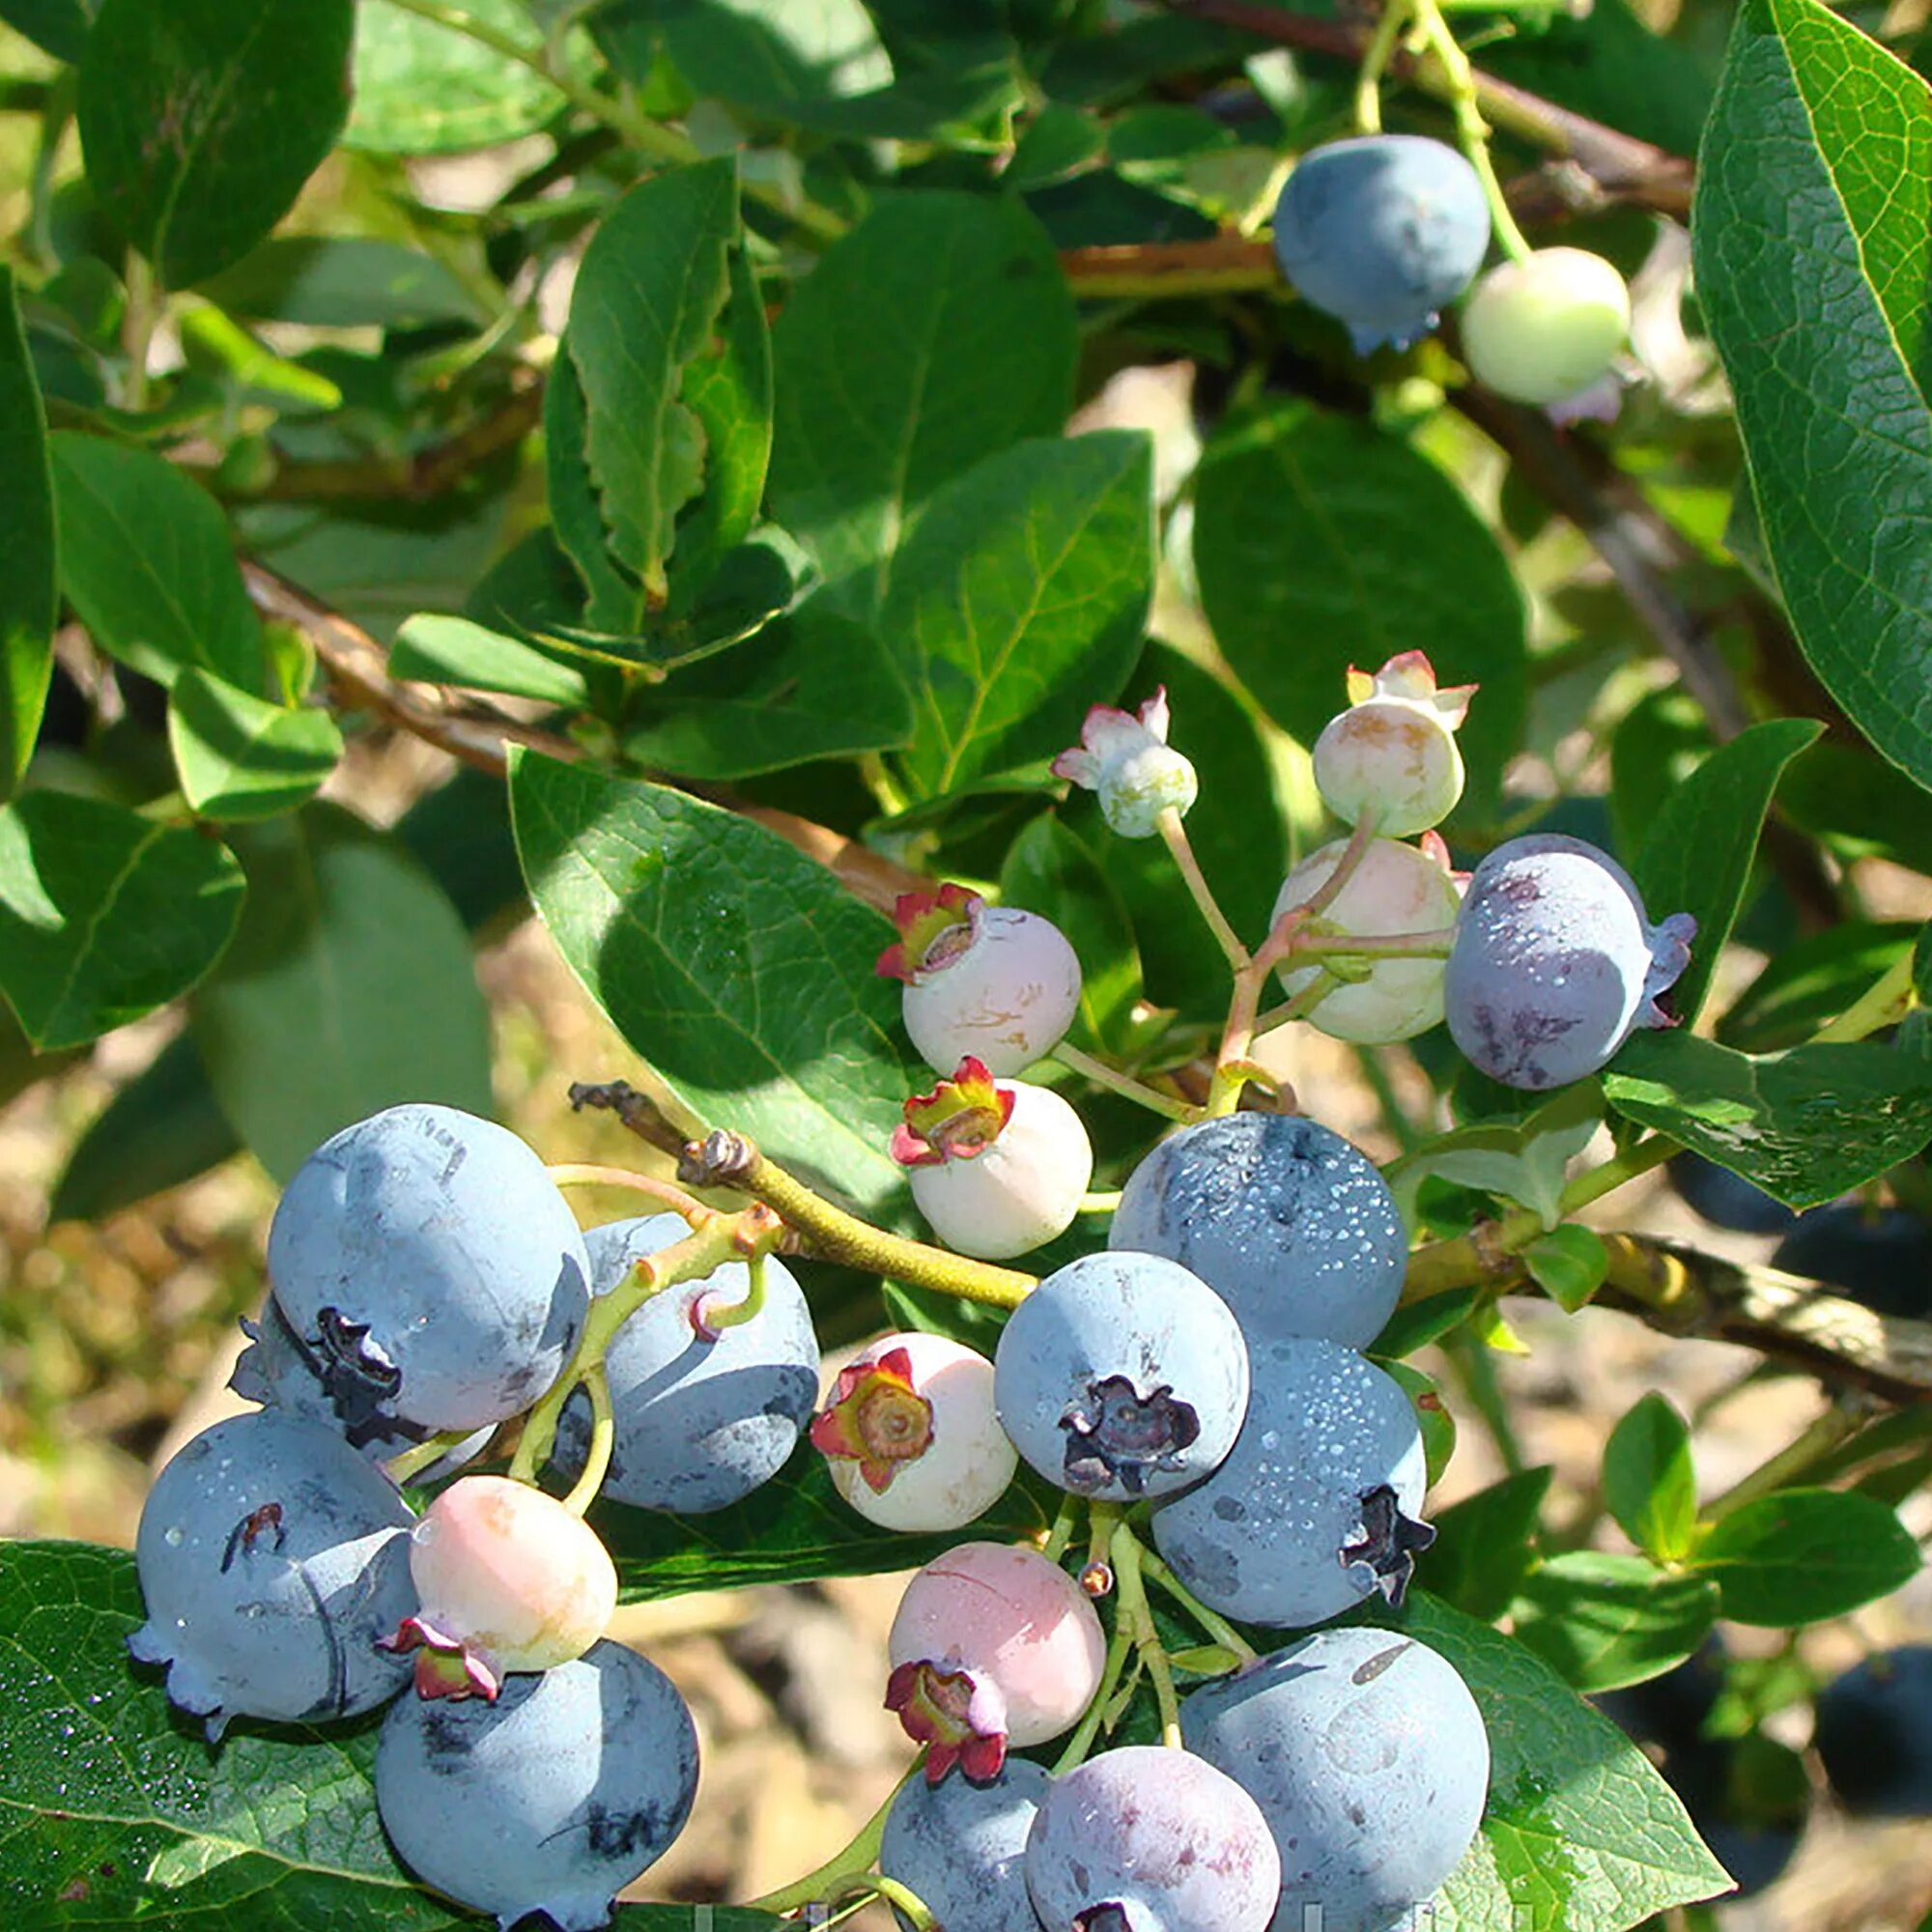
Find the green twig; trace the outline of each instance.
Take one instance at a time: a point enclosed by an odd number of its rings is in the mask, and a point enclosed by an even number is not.
[[[1914,1000],[1914,960],[1911,952],[1901,956],[1871,988],[1836,1018],[1814,1034],[1812,1043],[1842,1043],[1858,1041],[1901,1018]]]
[[[922,1774],[923,1752],[879,1808],[859,1831],[852,1840],[824,1863],[791,1885],[748,1901],[747,1909],[781,1915],[817,1903],[838,1881],[868,1871],[876,1861],[888,1815],[899,1792],[912,1777]]]
[[[1198,1118],[1198,1109],[1121,1071],[1062,1040],[1049,1057],[1091,1082],[1176,1122],[1186,1122]]]
[[[1206,878],[1189,840],[1180,812],[1171,806],[1158,812],[1155,825],[1190,894],[1234,971],[1239,972],[1248,964],[1249,953],[1219,903]]]
[[[583,1516],[596,1497],[609,1471],[614,1441],[614,1418],[608,1377],[602,1362],[585,1365],[580,1373],[580,1380],[588,1397],[592,1411],[592,1424],[584,1465],[575,1485],[563,1502],[573,1515]]]
[[[1408,0],[1388,0],[1365,51],[1357,76],[1354,106],[1356,126],[1361,134],[1378,134],[1382,129],[1378,85],[1391,58],[1402,31],[1413,12]]]
[[[1701,1516],[1706,1522],[1719,1520],[1747,1504],[1779,1490],[1797,1486],[1864,1426],[1869,1417],[1862,1406],[1839,1403],[1827,1409],[1791,1442],[1704,1507]]]
[[[1258,1653],[1229,1621],[1204,1605],[1182,1584],[1175,1574],[1153,1550],[1143,1547],[1139,1558],[1141,1573],[1179,1605],[1212,1640],[1231,1652],[1244,1663],[1255,1661]]]
[[[1119,1589],[1119,1624],[1129,1629],[1147,1674],[1153,1687],[1160,1719],[1163,1743],[1175,1748],[1182,1748],[1178,1701],[1169,1662],[1152,1616],[1142,1575],[1143,1549],[1138,1538],[1123,1521],[1115,1530],[1110,1550]]]
[[[1434,54],[1445,77],[1449,100],[1462,148],[1482,185],[1497,241],[1512,259],[1522,262],[1533,252],[1511,212],[1495,170],[1489,144],[1490,128],[1480,106],[1475,72],[1435,0],[1411,0],[1419,41]]]

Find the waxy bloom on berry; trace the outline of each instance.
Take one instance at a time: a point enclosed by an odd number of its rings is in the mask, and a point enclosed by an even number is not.
[[[1170,809],[1184,816],[1198,794],[1198,779],[1190,760],[1168,745],[1170,715],[1165,688],[1160,688],[1134,713],[1108,706],[1093,706],[1082,727],[1081,747],[1061,753],[1052,763],[1053,774],[1095,792],[1108,827],[1121,836],[1139,838],[1155,836],[1161,812]]]
[[[1465,773],[1456,738],[1477,686],[1439,687],[1429,658],[1419,650],[1397,654],[1373,675],[1351,668],[1346,680],[1350,708],[1329,721],[1313,751],[1314,776],[1324,800],[1340,818],[1352,825],[1372,816],[1377,833],[1397,839],[1432,829],[1454,809],[1463,792]]]

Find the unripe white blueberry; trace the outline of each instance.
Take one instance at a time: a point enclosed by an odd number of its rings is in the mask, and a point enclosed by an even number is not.
[[[616,1577],[611,1560],[594,1531],[557,1500],[526,1483],[486,1475],[462,1478],[436,1498],[412,1531],[410,1565],[421,1610],[406,1622],[392,1647],[419,1649],[417,1687],[426,1695],[495,1695],[504,1672],[543,1670],[579,1658],[605,1634],[615,1606]]]
[[[1439,839],[1430,839],[1435,851],[1378,838],[1371,840],[1358,865],[1330,905],[1306,929],[1318,933],[1373,936],[1438,930],[1455,925],[1461,897]],[[1332,987],[1308,1015],[1309,1023],[1333,1037],[1368,1045],[1410,1038],[1442,1020],[1445,956],[1397,957],[1351,963],[1350,970],[1365,975]],[[1272,918],[1306,900],[1327,881],[1347,849],[1347,841],[1337,840],[1313,853],[1289,874],[1275,903]],[[1283,989],[1293,997],[1310,987],[1324,969],[1319,962],[1281,972]]]
[[[1007,1260],[1033,1250],[1070,1227],[1092,1177],[1094,1155],[1086,1129],[1072,1107],[1057,1092],[1018,1081],[1001,1083],[1000,1091],[1012,1096],[1011,1112],[993,1139],[972,1155],[945,1155],[934,1163],[909,1166],[908,1175],[915,1202],[940,1240],[953,1251],[983,1260]]]
[[[1631,322],[1630,293],[1619,271],[1601,256],[1569,246],[1534,251],[1526,261],[1502,263],[1483,277],[1467,300],[1462,317],[1462,341],[1465,360],[1478,381],[1500,395],[1534,406],[1562,402],[1600,381],[1626,345]]]
[[[836,1378],[827,1403],[811,1426],[811,1439],[827,1459],[832,1481],[845,1501],[869,1521],[898,1532],[942,1532],[962,1527],[983,1514],[1006,1492],[1017,1466],[1017,1455],[995,1417],[993,1363],[962,1344],[931,1333],[908,1331],[889,1335],[868,1345]]]
[[[1198,779],[1190,760],[1168,745],[1169,708],[1163,688],[1132,714],[1111,706],[1093,706],[1083,725],[1081,747],[1064,752],[1053,760],[1053,773],[1096,793],[1101,812],[1111,830],[1122,837],[1139,838],[1155,836],[1162,813],[1170,809],[1184,817],[1198,794]]]
[[[902,1016],[915,1048],[935,1071],[948,1073],[967,1055],[975,1056],[998,1075],[1016,1073],[1045,1057],[1064,1037],[1078,1009],[1082,983],[1079,959],[1063,933],[1048,919],[1017,908],[992,906],[963,887],[949,884],[936,893],[902,895],[895,916],[902,941],[880,956],[879,972],[903,980]]]
[[[1413,650],[1390,659],[1373,677],[1351,668],[1347,676],[1350,708],[1329,721],[1313,750],[1314,776],[1322,797],[1336,815],[1351,826],[1372,812],[1378,833],[1395,838],[1409,837],[1437,825],[1461,800],[1465,772],[1455,735],[1465,715],[1474,686],[1439,688],[1427,655]]]

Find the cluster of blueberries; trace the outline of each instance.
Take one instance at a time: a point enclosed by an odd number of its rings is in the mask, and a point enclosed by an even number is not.
[[[696,1514],[726,1508],[773,1478],[807,1433],[850,1507],[895,1531],[963,1532],[1005,1493],[1021,1461],[1102,1523],[1134,1510],[1133,1558],[1230,1649],[1172,1715],[1170,1745],[1090,1750],[1112,1652],[1093,1602],[1115,1586],[1104,1561],[1071,1575],[1060,1550],[966,1540],[912,1578],[891,1634],[887,1702],[926,1754],[887,1819],[880,1869],[962,1932],[1290,1932],[1317,1906],[1327,1932],[1378,1932],[1430,1897],[1468,1847],[1484,1811],[1489,1746],[1476,1703],[1450,1664],[1418,1640],[1371,1628],[1315,1629],[1378,1596],[1399,1605],[1428,1529],[1423,1436],[1404,1389],[1364,1355],[1401,1297],[1407,1237],[1389,1186],[1358,1149],[1308,1118],[1221,1109],[1172,1133],[1128,1177],[1101,1250],[1057,1269],[1018,1301],[990,1359],[933,1333],[887,1334],[822,1384],[816,1336],[793,1272],[761,1250],[672,1267],[666,1258],[711,1218],[696,1207],[581,1231],[551,1172],[516,1135],[448,1108],[412,1103],[351,1125],[316,1150],[286,1188],[269,1235],[271,1297],[235,1377],[257,1409],[198,1435],[159,1474],[136,1545],[148,1618],[129,1644],[216,1738],[232,1716],[322,1724],[385,1706],[375,1797],[397,1856],[426,1886],[508,1926],[539,1911],[564,1932],[605,1924],[614,1895],[667,1850],[691,1809],[698,1759],[689,1712],[654,1665],[605,1637],[618,1591],[612,1561],[581,1514],[592,1488],[633,1507]],[[1685,964],[1689,922],[1649,923],[1627,876],[1571,838],[1514,839],[1459,881],[1433,829],[1463,788],[1454,732],[1468,703],[1413,653],[1361,678],[1314,753],[1318,781],[1353,835],[1313,855],[1284,885],[1280,927],[1322,942],[1280,963],[1296,1009],[1349,1039],[1403,1038],[1438,1020],[1496,1078],[1542,1089],[1601,1066]],[[1023,1254],[1069,1225],[1092,1173],[1084,1128],[1058,1094],[1015,1078],[1056,1046],[1079,1004],[1080,963],[1050,922],[952,886],[907,899],[887,955],[913,1043],[944,1079],[908,1102],[893,1146],[934,1230],[969,1256]],[[1062,766],[1125,836],[1151,836],[1195,796],[1158,696],[1134,716],[1099,708]],[[559,1501],[519,1459],[509,1476],[466,1472],[502,1424],[561,1394],[550,1467],[578,1486]],[[1308,1634],[1242,1665],[1232,1621]],[[1082,1726],[1059,1776],[1022,1756]],[[396,1477],[435,1489],[418,1515]],[[1389,942],[1350,959],[1350,937]]]
[[[1492,240],[1492,214],[1476,168],[1455,149],[1426,136],[1376,133],[1329,144],[1300,157],[1280,195],[1272,221],[1275,251],[1286,275],[1304,298],[1345,324],[1358,354],[1385,345],[1406,349],[1435,327],[1443,308],[1471,289],[1460,321],[1462,351],[1476,378],[1498,394],[1568,415],[1598,410],[1614,391],[1613,363],[1625,346],[1631,321],[1630,294],[1617,269],[1599,255],[1572,247],[1539,248],[1479,275]]]

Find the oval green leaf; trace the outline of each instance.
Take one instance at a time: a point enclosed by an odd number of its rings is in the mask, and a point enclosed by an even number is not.
[[[1919,1573],[1921,1561],[1917,1543],[1889,1507],[1858,1492],[1815,1489],[1789,1491],[1757,1499],[1721,1518],[1699,1541],[1690,1558],[1698,1574],[1715,1578],[1722,1594],[1722,1615],[1734,1621],[1772,1628],[1793,1628],[1845,1614],[1904,1585]]]
[[[168,700],[168,736],[184,795],[198,816],[220,821],[264,818],[296,809],[313,796],[343,755],[342,733],[327,711],[309,706],[281,706],[255,696],[201,669],[189,668],[177,676]]]
[[[360,0],[357,15],[354,77],[355,98],[343,145],[376,154],[410,156],[467,151],[519,138],[542,128],[563,105],[563,95],[523,61],[469,36],[383,0]],[[465,0],[461,10],[487,30],[533,55],[542,51],[544,35],[530,9],[517,0]]]

